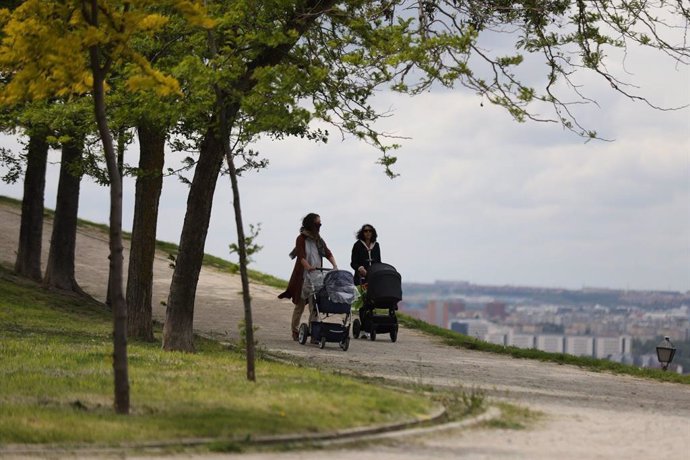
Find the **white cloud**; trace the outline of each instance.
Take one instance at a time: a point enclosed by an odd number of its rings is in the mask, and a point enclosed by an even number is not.
[[[279,142],[261,141],[257,147],[270,161],[270,166],[259,173],[247,173],[240,181],[245,224],[262,223],[259,243],[265,247],[256,257],[255,268],[287,279],[293,265],[288,256],[304,214],[319,211],[324,223],[323,232],[341,267],[347,268],[355,231],[365,222],[375,225],[379,233],[384,259],[396,266],[406,280],[462,279],[482,283],[575,287],[596,286],[690,290],[690,111],[661,112],[628,100],[588,76],[581,81],[601,105],[576,108],[581,120],[615,142],[585,142],[554,124],[514,123],[502,109],[480,104],[480,98],[462,90],[427,93],[410,99],[383,92],[376,101],[381,108],[394,108],[393,117],[383,120],[379,128],[404,138],[395,169],[401,176],[391,181],[375,163],[378,153],[369,146],[349,139],[342,143],[336,133],[327,145],[292,139]],[[643,82],[644,92],[663,107],[690,103],[689,72],[652,61],[643,66],[629,60],[626,69],[636,73],[630,80]],[[228,177],[219,178],[206,250],[228,258],[228,244],[236,238]],[[187,187],[168,177],[164,185],[159,222],[159,239],[178,241],[186,203]],[[107,190],[85,181],[81,201],[81,217],[107,223]],[[57,166],[50,167],[46,196],[48,206],[54,206]],[[0,194],[21,197],[21,186],[0,185]],[[125,198],[132,203],[133,181],[128,180]],[[131,205],[125,206],[125,222],[131,222]],[[2,146],[13,142],[12,138],[2,137]]]

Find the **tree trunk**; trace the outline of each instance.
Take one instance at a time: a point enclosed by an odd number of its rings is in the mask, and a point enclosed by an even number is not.
[[[224,153],[229,169],[233,194],[233,203],[238,241],[239,259],[245,318],[245,333],[247,376],[248,381],[255,381],[255,346],[253,332],[254,333],[247,267],[247,258],[246,241],[244,235],[237,174],[232,154],[232,150],[229,144],[231,129],[229,114],[225,106],[225,95],[216,85],[215,90],[218,109],[220,115],[219,122],[219,127]],[[209,47],[213,56],[217,56],[217,45],[214,34],[209,30],[208,37]]]
[[[110,226],[109,230],[110,250],[110,268],[109,285],[113,314],[113,359],[114,381],[114,406],[116,413],[128,414],[130,405],[128,375],[127,344],[127,310],[123,290],[123,264],[122,221],[122,182],[112,137],[108,127],[105,100],[104,83],[108,62],[102,68],[100,62],[101,54],[98,45],[89,47],[90,66],[93,79],[93,93],[95,116],[104,150],[110,184]],[[92,26],[98,29],[98,0],[84,1],[82,11],[85,19]]]
[[[117,160],[119,175],[122,180],[124,169],[124,155],[126,148],[125,142],[125,138],[126,128],[120,128],[117,135]],[[106,304],[110,307],[112,306],[111,297],[111,293],[110,289],[111,285],[109,278],[107,285]],[[109,272],[109,277],[112,275]]]
[[[165,130],[157,129],[148,123],[141,123],[138,128],[138,133],[140,148],[139,175],[136,182],[136,194],[128,272],[126,297],[128,312],[128,336],[150,341],[154,340],[152,320],[152,291],[153,267],[156,245],[156,236],[159,201],[163,181],[162,172],[164,164],[164,151],[166,136]]]
[[[109,291],[113,314],[113,357],[115,412],[123,414],[129,414],[129,394],[127,348],[127,310],[123,290],[123,254],[122,231],[122,183],[112,138],[107,125],[103,79],[94,77],[94,94],[96,118],[105,153],[110,184],[110,227],[109,231],[110,249]],[[92,62],[97,61],[92,55]]]
[[[195,293],[202,264],[204,247],[211,215],[213,197],[223,158],[223,147],[215,123],[207,131],[200,147],[200,152],[188,198],[186,212],[181,235],[178,254],[175,265],[166,310],[166,317],[163,334],[163,346],[164,350],[193,352],[193,321]]]
[[[75,254],[80,185],[82,175],[81,168],[81,160],[83,144],[80,140],[73,139],[63,145],[55,213],[50,246],[44,283],[47,287],[76,292],[84,295],[75,278]]]
[[[20,275],[28,277],[37,281],[41,281],[41,260],[44,204],[46,169],[47,162],[48,144],[46,140],[46,133],[34,133],[30,136],[27,155],[27,167],[24,180],[24,187],[19,241],[15,266],[15,271]]]
[[[249,282],[247,266],[247,255],[245,235],[244,234],[237,174],[231,152],[227,152],[226,158],[229,169],[233,193],[233,202],[238,242],[239,261],[242,289],[245,319],[246,363],[247,379],[250,381],[255,381],[255,346],[253,332],[254,332],[251,305],[251,298],[249,288]]]

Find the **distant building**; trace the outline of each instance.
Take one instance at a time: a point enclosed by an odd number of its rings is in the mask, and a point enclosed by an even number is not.
[[[535,348],[535,335],[518,334],[514,334],[510,333],[512,334],[508,334],[507,341],[507,345],[513,346],[521,348]]]
[[[503,332],[489,332],[484,340],[487,342],[499,345],[506,346],[507,344],[507,334]]]
[[[637,357],[635,361],[635,364],[641,367],[646,368],[658,368],[659,366],[658,359],[656,354],[643,354]]]
[[[592,357],[594,354],[594,338],[591,336],[565,336],[565,353],[577,356],[587,356]]]
[[[622,336],[620,337],[598,337],[594,338],[594,357],[601,359],[605,359],[620,354],[630,352],[631,344],[631,338],[628,336]],[[627,347],[627,351],[623,349]]]
[[[445,301],[433,300],[428,301],[425,308],[422,313],[419,313],[419,318],[431,324],[448,329],[451,319],[465,311],[466,307],[465,302],[460,299],[454,299]]]
[[[507,316],[506,309],[506,304],[502,302],[493,301],[495,302],[490,302],[485,305],[484,310],[486,317],[490,319],[498,318],[501,320],[505,320]]]
[[[464,319],[460,320],[450,320],[450,329],[456,332],[485,341],[489,333],[490,322],[479,319]]]
[[[448,315],[443,303],[437,300],[430,300],[426,306],[426,321],[431,324],[442,327],[446,328],[448,323]]]
[[[505,344],[522,348],[535,348],[543,351],[555,353],[565,353],[577,356],[588,356],[603,359],[610,359],[619,362],[632,363],[632,336],[607,337],[577,336],[550,334],[533,334],[515,333],[511,332],[505,335]],[[500,335],[496,333],[496,337],[492,337],[491,343],[500,343]]]
[[[422,321],[426,321],[426,310],[418,308],[412,308],[406,305],[401,305],[403,306],[399,306],[399,311],[414,318]]]
[[[564,353],[564,336],[560,335],[537,335],[535,343],[536,343],[535,348],[543,351],[557,353]]]
[[[451,317],[458,315],[466,310],[466,306],[465,302],[461,299],[452,299],[454,300],[449,300],[444,303],[447,307],[448,315]]]

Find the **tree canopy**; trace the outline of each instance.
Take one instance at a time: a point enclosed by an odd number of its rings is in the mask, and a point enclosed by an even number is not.
[[[640,2],[601,0],[464,0],[297,1],[293,0],[239,1],[206,1],[208,16],[202,14],[202,1],[98,1],[111,27],[96,29],[85,27],[79,13],[81,1],[57,2],[31,0],[4,3],[16,10],[0,10],[3,39],[0,49],[0,69],[6,78],[0,102],[7,105],[23,99],[89,93],[90,76],[85,69],[86,55],[74,52],[91,44],[137,39],[139,47],[114,47],[113,63],[120,66],[126,89],[149,89],[168,94],[183,92],[188,98],[179,111],[188,113],[183,133],[190,135],[206,123],[213,104],[212,84],[242,104],[242,132],[307,135],[309,122],[316,117],[332,123],[339,129],[371,143],[384,152],[382,162],[390,161],[387,145],[374,127],[380,115],[368,103],[375,90],[385,85],[402,92],[416,94],[438,85],[467,87],[488,102],[505,107],[516,120],[554,121],[582,136],[597,137],[596,129],[580,121],[572,107],[592,101],[574,77],[577,72],[593,72],[606,80],[615,91],[657,106],[640,92],[629,75],[619,75],[610,70],[610,61],[620,59],[632,44],[657,50],[684,66],[690,62],[690,52],[683,31],[687,29],[690,13],[681,0]],[[173,36],[154,33],[171,20],[165,9],[182,12],[184,20],[213,26],[218,47],[215,58],[208,54],[203,33],[178,25]],[[156,49],[155,42],[176,47],[176,53],[164,53],[165,63],[157,62],[159,55],[146,52]],[[542,65],[541,80],[524,74],[522,68]],[[327,133],[310,133],[317,140]]]

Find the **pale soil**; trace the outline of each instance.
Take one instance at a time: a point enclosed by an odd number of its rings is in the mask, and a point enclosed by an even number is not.
[[[401,329],[397,343],[391,343],[384,334],[375,342],[353,339],[349,352],[342,352],[336,344],[328,344],[324,350],[308,345],[303,346],[291,340],[289,325],[292,303],[276,299],[278,291],[270,287],[253,285],[251,294],[254,320],[260,345],[271,351],[305,359],[316,365],[417,383],[482,389],[493,399],[502,399],[544,413],[543,417],[526,430],[466,429],[337,450],[327,453],[328,457],[341,459],[498,458],[553,459],[607,458],[645,459],[660,456],[677,459],[690,459],[690,386],[586,371],[578,368],[447,347],[435,339],[413,330]],[[204,268],[200,278],[195,311],[195,328],[206,333],[223,334],[233,340],[238,338],[237,324],[243,317],[239,277],[220,273]],[[81,230],[77,238],[76,277],[82,288],[99,299],[104,299],[108,267],[107,236],[97,231]],[[19,223],[19,209],[0,204],[0,262],[11,267],[15,260]],[[155,263],[154,286],[154,316],[162,321],[166,312],[159,302],[166,300],[172,272],[164,254],[160,254]],[[242,458],[316,459],[325,456],[323,450],[285,453],[241,455]],[[44,230],[44,263],[47,257],[51,226],[47,221]],[[291,262],[286,257],[286,273],[290,272]]]

